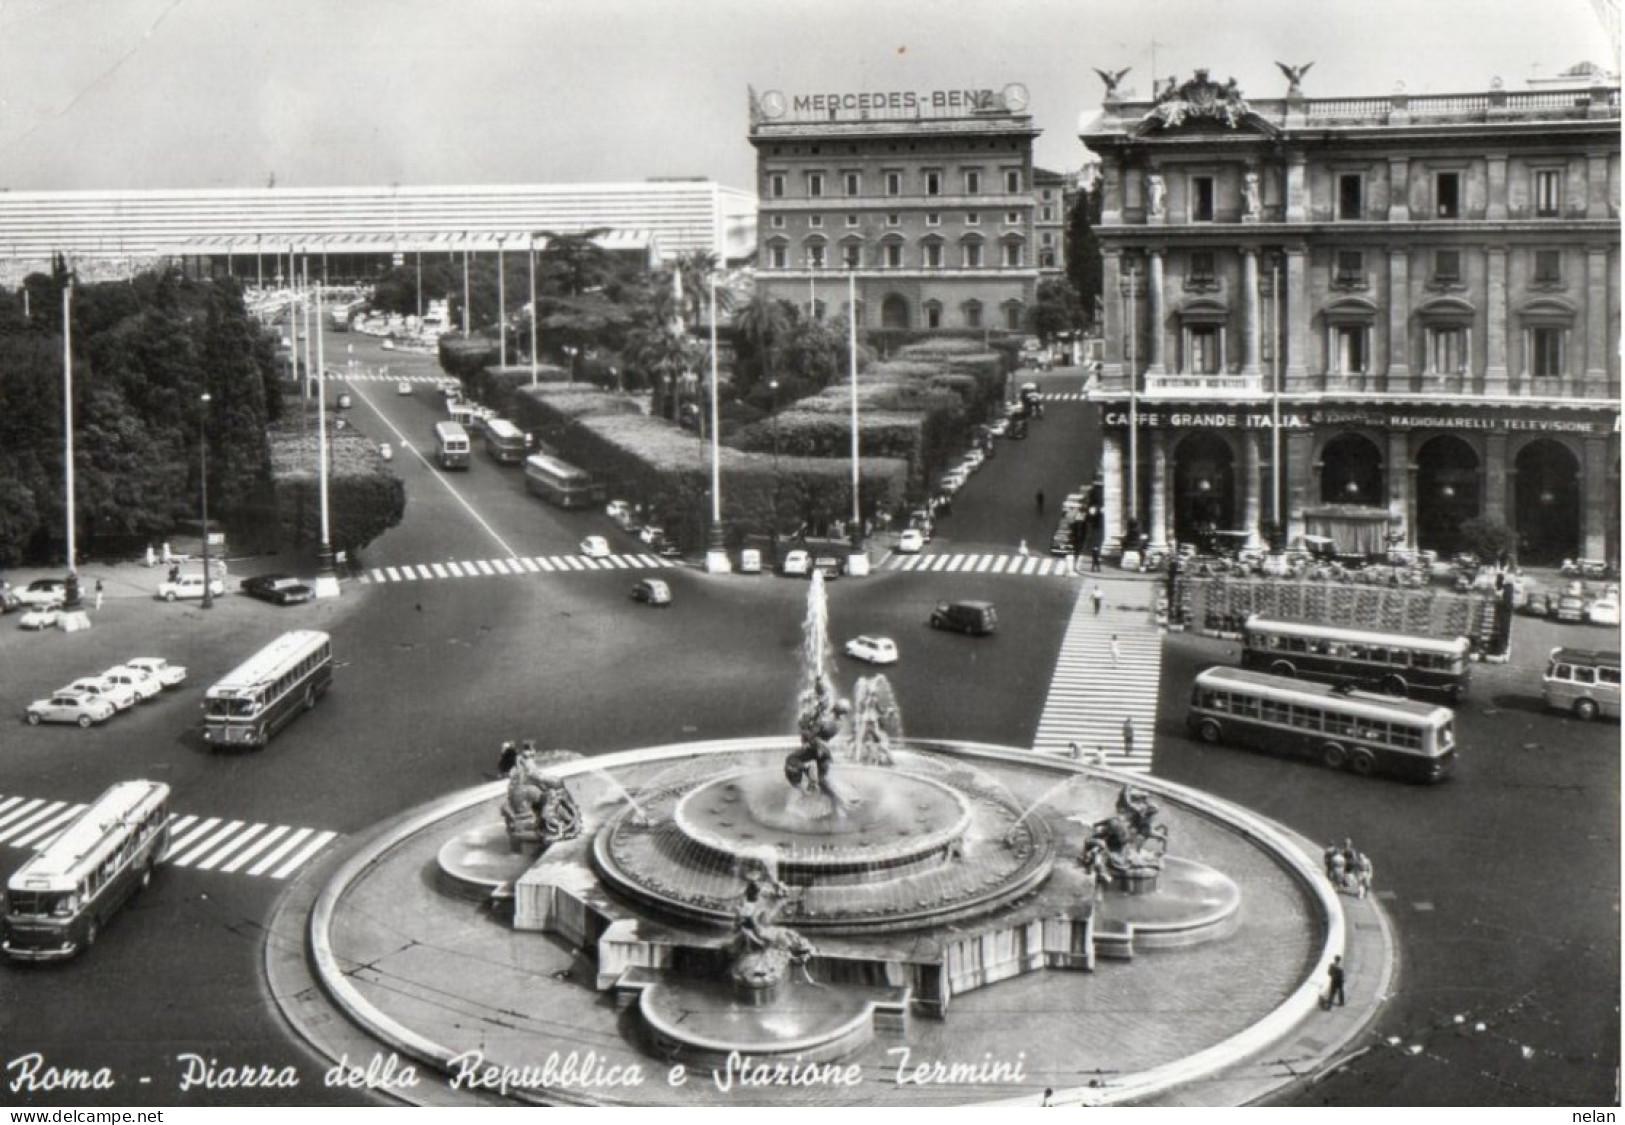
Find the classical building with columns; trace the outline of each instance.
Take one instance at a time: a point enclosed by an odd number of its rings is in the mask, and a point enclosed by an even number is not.
[[[1100,113],[1080,128],[1080,139],[1101,158],[1106,353],[1103,386],[1108,537],[1135,525],[1155,543],[1190,541],[1205,531],[1259,532],[1279,520],[1288,536],[1323,535],[1351,554],[1397,545],[1451,552],[1469,517],[1498,517],[1517,532],[1523,561],[1620,557],[1620,89],[1583,78],[1573,88],[1446,95],[1309,98],[1300,86],[1306,68],[1281,67],[1291,83],[1281,98],[1255,99],[1199,70],[1187,81],[1165,80],[1152,100],[1126,100],[1111,83]]]

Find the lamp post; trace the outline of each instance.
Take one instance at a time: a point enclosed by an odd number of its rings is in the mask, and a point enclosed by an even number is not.
[[[533,388],[538,383],[538,328],[539,310],[537,302],[536,285],[535,232],[529,234],[528,253],[529,290],[530,308],[529,342],[530,350],[530,383]]]
[[[507,236],[505,233],[496,236],[499,271],[499,367],[506,368],[506,330],[507,324],[505,306],[505,258],[504,247]]]
[[[463,283],[462,322],[462,335],[466,340],[469,335],[470,266],[469,261],[469,232],[464,231],[463,258]]]
[[[1138,451],[1137,434],[1138,426],[1135,303],[1137,278],[1132,265],[1127,272],[1127,284],[1124,296],[1127,303],[1127,372],[1129,396],[1129,473],[1128,530],[1134,537],[1134,544],[1124,544],[1124,555],[1135,549],[1137,562],[1138,530]],[[1123,565],[1128,567],[1130,560],[1125,557]]]
[[[213,606],[208,507],[207,467],[208,414],[211,395],[206,392],[200,396],[199,450],[200,458],[200,500],[203,571],[203,589],[201,607],[209,610]]]
[[[315,588],[317,598],[338,596],[340,589],[334,565],[335,559],[331,543],[329,499],[329,463],[325,403],[325,357],[323,345],[324,334],[318,331],[316,335],[318,379],[317,387],[318,419],[318,450],[319,468],[318,475],[321,539],[318,556],[318,572]],[[322,291],[319,286],[316,291],[316,323],[321,324],[323,313]]]
[[[71,271],[66,278],[62,293],[64,385],[64,447],[65,491],[66,575],[64,595],[64,610],[83,621],[77,571],[73,395],[72,379],[71,316],[73,279]]]
[[[850,405],[852,480],[852,529],[850,537],[854,555],[858,554],[863,541],[860,502],[860,466],[856,332],[857,309],[855,295],[855,272],[848,271],[849,291],[848,303],[849,311],[849,365],[851,396]]]
[[[726,541],[721,511],[717,336],[716,278],[713,272],[708,278],[710,302],[709,317],[710,384],[711,476],[711,523],[707,546],[706,567],[707,573],[727,573],[731,571],[731,564],[726,551]]]
[[[771,538],[772,560],[776,567],[778,560],[778,544],[782,477],[780,467],[779,418],[778,420],[779,402],[778,397],[779,383],[777,379],[770,379],[768,385],[772,394],[771,411],[771,430],[774,486],[773,495]]]
[[[1272,477],[1272,521],[1276,529],[1277,542],[1285,543],[1286,526],[1281,507],[1281,470],[1280,403],[1281,385],[1280,278],[1280,259],[1278,255],[1272,259],[1271,327],[1272,385],[1271,469]]]

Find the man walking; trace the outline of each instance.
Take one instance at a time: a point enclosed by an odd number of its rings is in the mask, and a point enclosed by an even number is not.
[[[1118,635],[1113,634],[1110,641],[1110,651],[1112,666],[1115,668],[1119,667],[1121,654],[1119,643]]]
[[[98,612],[102,607],[104,592],[104,583],[99,577],[96,581],[94,589],[95,594],[94,609]]]
[[[1132,716],[1125,718],[1122,730],[1123,750],[1125,757],[1132,757],[1134,746],[1135,733]]]
[[[1102,551],[1100,544],[1096,543],[1090,548],[1091,564],[1090,568],[1092,573],[1100,573],[1102,569],[1101,567]]]
[[[1334,1005],[1339,1006],[1346,1006],[1345,991],[1345,973],[1341,956],[1336,955],[1328,969],[1329,984],[1323,1006],[1328,1009]]]
[[[1093,605],[1095,615],[1099,615],[1102,610],[1104,598],[1104,594],[1099,584],[1095,583],[1090,595]]]
[[[1043,514],[1045,507],[1045,493],[1040,489],[1036,494],[1035,501],[1038,514]]]

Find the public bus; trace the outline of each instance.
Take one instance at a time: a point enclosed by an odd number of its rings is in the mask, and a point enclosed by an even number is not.
[[[558,458],[544,454],[532,454],[525,459],[526,486],[529,491],[562,508],[584,508],[603,501],[603,488],[594,483],[589,473]]]
[[[203,740],[214,747],[239,745],[263,748],[272,736],[301,712],[312,709],[331,685],[333,664],[330,635],[321,631],[297,630],[282,634],[206,691]]]
[[[1245,622],[1241,666],[1281,675],[1361,687],[1397,696],[1435,696],[1455,706],[1466,698],[1470,680],[1469,642],[1465,637],[1441,638],[1365,631],[1253,615]]]
[[[154,866],[165,857],[169,840],[168,785],[140,780],[116,783],[80,813],[18,868],[8,881],[1,948],[7,956],[20,960],[64,960],[94,944],[101,930],[134,891],[149,884]]]
[[[484,440],[486,452],[497,462],[506,464],[523,462],[529,451],[530,439],[514,423],[506,419],[494,418],[485,423]]]
[[[1589,721],[1602,717],[1617,719],[1621,717],[1621,654],[1617,651],[1596,651],[1559,647],[1551,650],[1543,679],[1543,697],[1547,708],[1568,712],[1583,720]]]
[[[1419,781],[1440,781],[1452,770],[1456,757],[1454,715],[1449,708],[1359,691],[1347,687],[1308,683],[1246,669],[1215,667],[1200,673],[1194,681],[1187,720],[1188,729],[1204,742],[1238,744],[1280,754],[1313,757],[1332,769],[1347,768],[1364,777],[1379,773]]]
[[[439,422],[434,425],[434,436],[436,445],[435,456],[436,462],[442,470],[459,469],[468,469],[470,462],[470,440],[467,432],[461,424],[454,422]]]

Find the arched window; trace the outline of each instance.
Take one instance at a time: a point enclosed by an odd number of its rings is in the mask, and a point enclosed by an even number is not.
[[[1366,374],[1371,368],[1372,334],[1377,312],[1375,304],[1369,300],[1351,297],[1337,301],[1327,306],[1323,313],[1326,335],[1327,373],[1332,374]]]
[[[1420,367],[1424,375],[1446,376],[1467,374],[1472,368],[1471,341],[1475,312],[1472,305],[1463,299],[1454,297],[1440,297],[1423,304],[1417,311],[1422,326],[1421,341],[1423,351]]]
[[[961,307],[965,327],[975,329],[983,328],[983,307],[980,301],[972,300],[963,303]]]
[[[926,327],[932,329],[943,328],[943,306],[941,302],[936,300],[928,300],[922,303],[922,310],[924,315]]]
[[[1576,313],[1575,307],[1568,301],[1553,296],[1530,301],[1520,311],[1519,318],[1522,331],[1522,374],[1525,379],[1558,379],[1569,373],[1570,350],[1569,340]]]
[[[1011,300],[1003,303],[1002,308],[1005,329],[1012,332],[1019,332],[1024,328],[1025,307],[1021,301]]]

